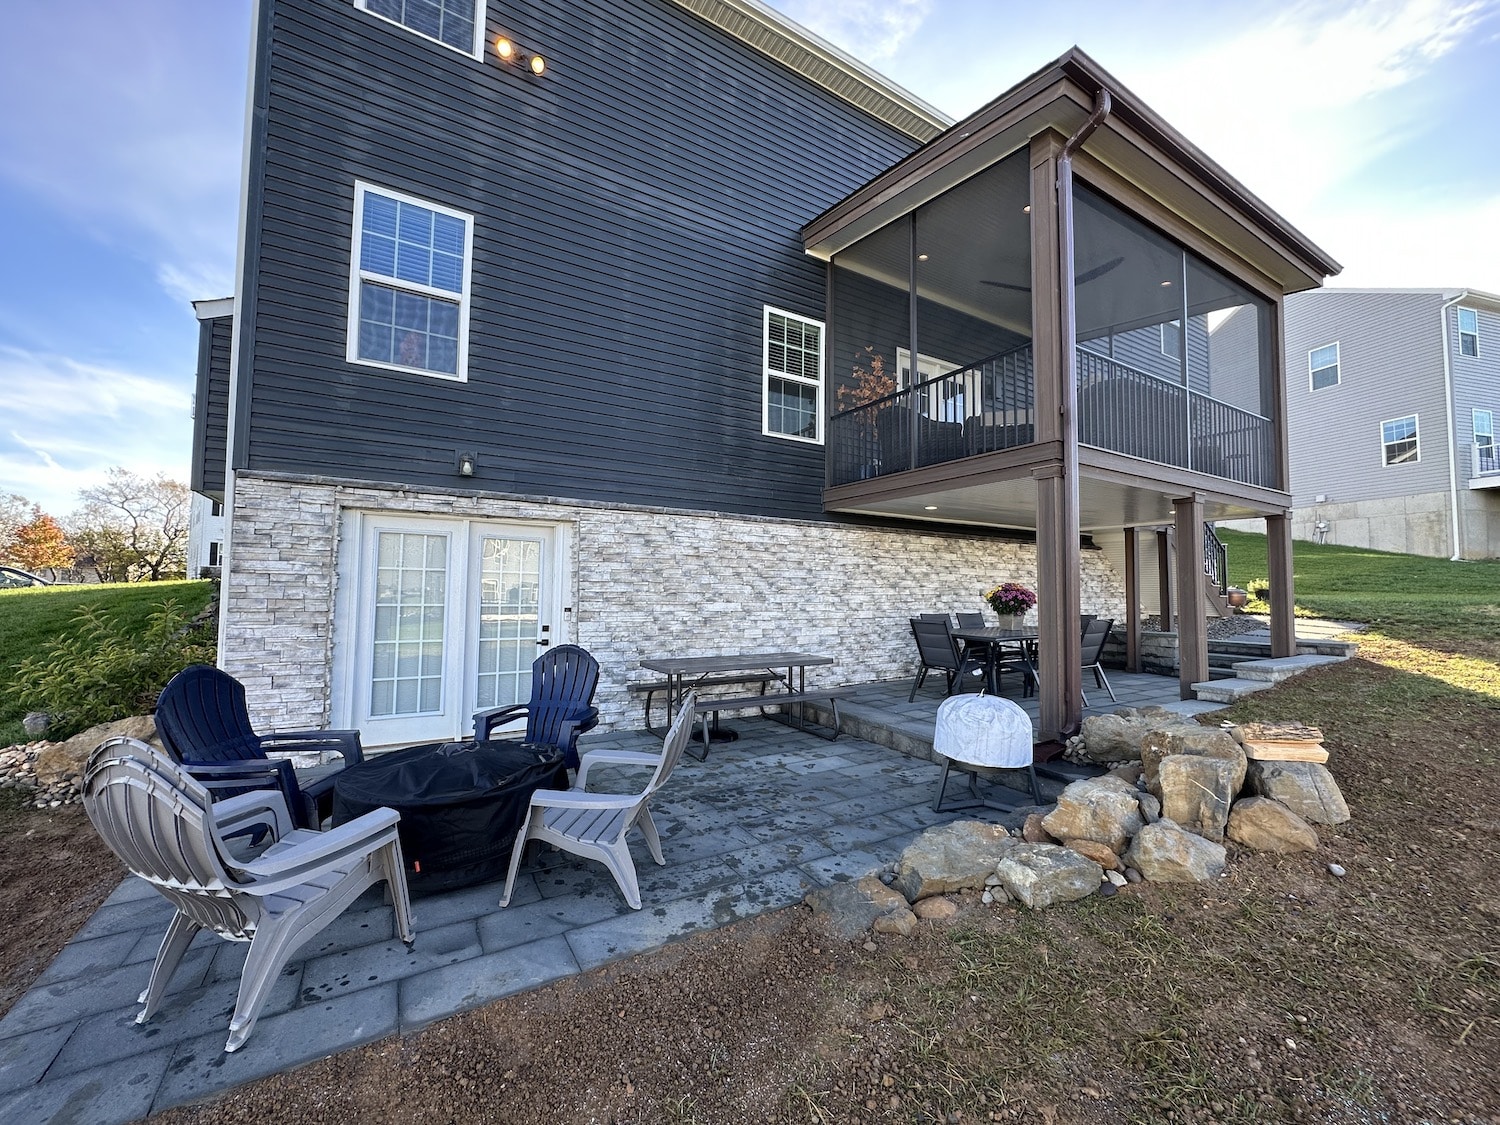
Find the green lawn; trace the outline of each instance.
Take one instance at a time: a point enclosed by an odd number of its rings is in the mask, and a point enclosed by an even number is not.
[[[1371,627],[1360,639],[1361,653],[1403,670],[1433,675],[1462,687],[1500,696],[1500,561],[1458,562],[1349,547],[1298,541],[1294,543],[1295,598],[1298,609],[1319,617],[1361,622]],[[1220,535],[1229,548],[1230,584],[1248,588],[1251,581],[1267,577],[1265,536],[1221,530]]]
[[[144,628],[148,618],[166,599],[173,599],[191,615],[197,614],[212,597],[213,583],[206,581],[171,581],[154,583],[55,586],[0,590],[0,747],[24,740],[20,720],[31,707],[16,691],[13,673],[22,661],[43,651],[51,641],[68,633],[80,606],[98,607],[113,622],[133,632]]]

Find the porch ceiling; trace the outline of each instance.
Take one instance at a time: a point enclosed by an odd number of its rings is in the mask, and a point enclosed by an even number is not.
[[[867,482],[825,491],[825,508],[830,511],[935,523],[950,523],[1035,531],[1038,526],[1036,482],[1028,472],[1020,475],[981,479],[969,477],[939,481],[892,480],[885,487]],[[1118,474],[1085,468],[1080,472],[1079,495],[1080,532],[1112,531],[1126,527],[1170,524],[1174,520],[1173,500],[1196,490],[1122,479]],[[1204,501],[1204,519],[1211,521],[1262,517],[1267,514],[1267,507],[1254,507],[1232,497],[1198,492]]]

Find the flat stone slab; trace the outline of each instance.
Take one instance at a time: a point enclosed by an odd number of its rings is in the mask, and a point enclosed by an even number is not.
[[[1237,678],[1278,682],[1316,667],[1341,662],[1345,657],[1322,655],[1305,654],[1290,657],[1263,659],[1236,662],[1232,667]]]
[[[1233,678],[1195,683],[1189,685],[1200,700],[1222,703],[1231,703],[1249,694],[1268,689],[1276,685],[1271,681]]]

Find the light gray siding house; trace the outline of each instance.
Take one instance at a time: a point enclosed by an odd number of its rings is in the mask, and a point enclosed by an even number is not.
[[[1470,289],[1322,290],[1291,295],[1285,303],[1285,360],[1294,538],[1440,557],[1483,558],[1500,556],[1500,463],[1496,456],[1495,424],[1500,415],[1500,297]]]

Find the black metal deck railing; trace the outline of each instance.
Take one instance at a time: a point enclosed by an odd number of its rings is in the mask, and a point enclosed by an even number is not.
[[[1035,442],[1035,386],[1030,344],[833,415],[829,424],[828,484],[836,486]],[[1259,486],[1277,488],[1273,423],[1270,419],[1085,349],[1077,351],[1079,444]]]

